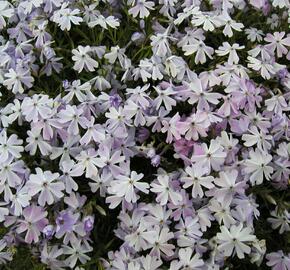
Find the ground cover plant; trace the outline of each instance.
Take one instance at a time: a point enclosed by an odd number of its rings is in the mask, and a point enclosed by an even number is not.
[[[0,269],[44,269],[177,270],[261,269],[290,270],[290,195],[289,191],[290,159],[290,75],[289,70],[290,50],[290,0],[16,0],[12,1],[0,0],[0,225]]]

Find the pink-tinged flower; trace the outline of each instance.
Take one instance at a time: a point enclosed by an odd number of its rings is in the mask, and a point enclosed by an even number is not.
[[[286,255],[282,250],[278,250],[280,251],[270,253],[266,255],[266,256],[267,261],[268,259],[267,266],[271,267],[272,270],[289,270],[290,268],[290,254]]]
[[[185,133],[187,129],[187,123],[185,122],[181,122],[180,120],[181,118],[178,112],[168,121],[169,120],[163,120],[162,123],[163,126],[161,130],[163,134],[167,132],[167,136],[166,141],[167,143],[171,143],[173,139],[174,138],[178,140],[181,139],[181,135],[185,134]]]
[[[249,227],[243,228],[243,224],[240,224],[236,225],[232,225],[229,230],[225,226],[221,226],[221,233],[217,233],[217,239],[219,244],[217,248],[223,252],[225,256],[231,256],[234,251],[234,255],[236,253],[239,259],[242,259],[246,256],[243,254],[248,254],[252,251],[249,245],[250,244],[256,239],[256,236],[252,234],[251,230]]]
[[[189,117],[188,117],[186,121],[188,124],[188,129],[185,134],[185,138],[188,140],[192,140],[197,141],[199,137],[199,136],[204,137],[206,137],[208,129],[211,124],[208,118],[208,114],[201,112],[198,111],[197,113],[193,114]]]
[[[172,186],[172,181],[169,177],[168,175],[158,175],[157,180],[158,184],[156,183],[152,183],[151,186],[152,188],[149,190],[151,191],[158,194],[156,200],[162,205],[168,204],[167,203],[169,199],[171,200],[173,204],[177,205],[180,200],[181,202],[182,198],[182,197],[178,192],[174,191],[173,187]]]
[[[3,129],[0,134],[0,163],[4,163],[6,161],[11,157],[16,158],[20,158],[21,156],[21,154],[20,153],[24,151],[24,149],[22,145],[23,141],[24,140],[18,139],[17,135],[13,134],[9,137],[7,135],[7,131],[4,129]]]
[[[31,174],[25,186],[27,187],[28,193],[30,196],[34,196],[39,193],[38,200],[39,205],[43,206],[46,204],[51,205],[57,200],[64,196],[62,190],[66,189],[63,183],[59,181],[57,181],[59,176],[59,173],[52,173],[49,171],[44,171],[43,172],[41,168],[36,168],[36,174]]]
[[[45,217],[47,216],[47,212],[43,208],[38,206],[33,205],[28,207],[27,207],[23,210],[23,214],[24,220],[19,220],[19,223],[17,227],[16,232],[20,234],[21,233],[26,232],[25,238],[25,242],[29,244],[33,242],[37,243],[39,240],[40,233],[48,223],[48,221]]]
[[[136,189],[141,191],[144,193],[148,194],[149,192],[149,184],[144,182],[138,182],[143,178],[144,174],[138,174],[134,171],[132,171],[130,176],[120,175],[116,177],[116,180],[111,181],[111,187],[109,188],[109,192],[115,194],[119,197],[124,197],[127,202],[131,202],[135,203],[137,200]]]
[[[174,253],[175,246],[173,244],[169,244],[168,241],[172,239],[174,236],[174,234],[168,230],[170,229],[168,228],[163,228],[157,227],[155,232],[156,232],[154,237],[152,239],[148,239],[150,244],[154,245],[153,246],[153,248],[151,250],[150,255],[155,255],[159,258],[161,254],[169,257],[173,255]]]

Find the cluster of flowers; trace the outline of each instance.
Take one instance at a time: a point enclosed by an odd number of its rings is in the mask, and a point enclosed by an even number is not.
[[[118,223],[113,234],[122,242],[117,251],[111,250],[102,260],[104,269],[119,270],[194,269],[236,269],[240,261],[275,270],[290,269],[289,233],[290,229],[289,197],[290,154],[290,74],[286,67],[290,59],[289,0],[125,0],[20,0],[12,1],[0,0],[0,81],[1,85],[0,116],[0,217],[1,226],[0,263],[13,260],[14,247],[28,244],[49,269],[86,269],[98,246],[91,235],[98,217],[96,199],[103,201],[108,216],[118,209]],[[281,236],[280,248],[267,241],[272,234]],[[259,231],[263,225],[267,232]]]

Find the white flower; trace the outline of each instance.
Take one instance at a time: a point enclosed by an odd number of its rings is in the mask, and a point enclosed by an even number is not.
[[[6,221],[5,220],[5,216],[8,216],[9,214],[9,210],[7,206],[7,202],[0,202],[0,222]],[[5,207],[2,207],[3,206]]]
[[[237,182],[238,172],[237,170],[232,170],[230,171],[221,171],[219,175],[220,177],[215,179],[214,182],[219,188],[217,188],[215,192],[215,196],[219,202],[228,205],[230,204],[233,198],[236,193],[243,194],[244,190],[245,182],[243,181]]]
[[[267,164],[271,163],[272,157],[270,154],[261,151],[257,149],[255,151],[251,150],[249,153],[249,159],[246,159],[244,163],[245,167],[244,171],[249,174],[250,174],[250,182],[254,185],[258,185],[262,183],[265,176],[266,180],[270,180],[271,175],[273,172],[273,168]]]
[[[288,211],[286,209],[280,213],[279,212],[277,206],[276,209],[273,211],[271,211],[271,217],[266,220],[270,223],[271,223],[271,227],[274,229],[278,229],[280,226],[279,233],[281,234],[285,232],[290,231],[290,215]]]
[[[204,266],[204,262],[201,258],[201,256],[199,253],[195,253],[193,256],[193,252],[192,248],[189,247],[182,249],[180,249],[179,252],[178,251],[179,261],[172,261],[171,265],[169,270],[180,270],[178,269],[185,270],[194,270],[203,269],[202,267]]]
[[[268,50],[273,52],[276,51],[277,53],[278,58],[280,58],[284,55],[288,53],[287,47],[285,46],[290,47],[290,36],[284,37],[285,36],[285,32],[274,32],[274,34],[273,35],[269,33],[268,33],[264,39],[265,41],[269,43],[269,44],[265,46]]]
[[[0,30],[4,28],[6,26],[5,17],[9,19],[13,14],[14,10],[12,7],[12,5],[7,1],[0,1]]]
[[[166,243],[175,236],[174,235],[173,233],[169,231],[169,228],[161,228],[158,226],[156,231],[155,232],[155,237],[153,237],[149,239],[149,243],[153,245],[153,247],[150,253],[150,255],[155,255],[159,257],[160,257],[161,252],[167,256],[172,256],[174,253],[173,249],[174,251],[175,246],[171,244]]]
[[[19,216],[22,214],[23,210],[23,208],[28,207],[30,203],[31,197],[28,193],[26,187],[19,189],[12,195],[11,200],[11,211],[15,216]]]
[[[18,68],[15,70],[11,68],[10,68],[8,72],[4,74],[7,79],[4,80],[3,85],[4,85],[15,94],[24,92],[24,86],[28,87],[26,88],[31,88],[34,81],[33,77],[30,75],[30,71],[24,69]]]
[[[244,253],[248,254],[251,252],[251,248],[247,244],[252,242],[256,239],[256,235],[252,235],[251,230],[249,227],[243,228],[243,227],[242,223],[238,225],[232,225],[229,231],[225,226],[221,226],[221,233],[217,233],[217,239],[219,243],[218,248],[219,250],[223,251],[225,256],[231,256],[233,252],[233,251],[237,254],[238,258],[242,259],[245,258]]]
[[[198,14],[194,14],[193,18],[192,18],[191,22],[193,25],[194,26],[200,26],[202,25],[204,30],[207,31],[211,31],[212,33],[216,27],[220,26],[221,23],[219,18],[213,14],[200,13]]]
[[[72,60],[75,61],[74,67],[72,67],[80,73],[85,67],[85,70],[92,71],[90,72],[95,71],[95,67],[96,69],[99,65],[97,61],[90,57],[89,53],[93,51],[92,50],[90,46],[86,46],[84,47],[79,45],[77,49],[73,49],[72,52],[73,53]]]
[[[43,0],[28,0],[24,1],[21,1],[19,5],[19,7],[23,8],[25,14],[30,14],[33,9],[34,8],[38,8],[43,4]]]
[[[26,140],[27,144],[28,143],[25,147],[25,151],[29,151],[30,153],[30,155],[35,155],[38,147],[42,155],[47,155],[51,152],[52,148],[50,144],[44,140],[41,134],[41,129],[37,128],[32,128],[34,129],[30,130],[27,132],[28,136]]]
[[[219,47],[218,50],[214,51],[218,54],[216,55],[222,56],[229,55],[228,62],[230,65],[235,64],[236,64],[239,62],[239,58],[237,54],[236,50],[240,50],[245,48],[245,46],[240,46],[239,44],[235,43],[232,45],[231,45],[227,42],[223,42],[222,46]]]
[[[150,15],[150,11],[148,10],[152,10],[155,8],[153,8],[155,4],[151,1],[141,0],[136,0],[136,5],[133,7],[129,9],[129,14],[131,14],[134,18],[138,16],[139,13],[139,17],[142,19],[149,16]]]
[[[52,15],[52,20],[58,24],[60,26],[61,30],[68,30],[68,32],[71,28],[71,23],[76,24],[74,25],[78,25],[84,20],[82,19],[83,18],[76,16],[80,14],[80,10],[78,9],[73,9],[67,8],[69,4],[70,3],[67,2],[63,3],[60,9],[54,12],[53,17]]]
[[[104,17],[103,15],[99,14],[97,14],[93,20],[88,23],[88,26],[91,28],[95,27],[96,25],[100,25],[102,28],[107,29],[108,29],[108,26],[115,29],[120,25],[119,21],[113,16]]]
[[[154,53],[154,55],[161,57],[165,57],[167,55],[171,55],[171,51],[169,43],[169,39],[170,40],[174,39],[169,34],[169,33],[171,29],[169,26],[163,33],[157,33],[156,35],[152,35],[150,38],[151,42],[150,44]]]
[[[269,150],[271,147],[271,143],[268,141],[272,140],[272,136],[271,135],[267,135],[261,131],[259,133],[259,131],[256,126],[252,126],[251,129],[247,130],[251,133],[249,134],[243,134],[242,136],[242,140],[246,141],[244,143],[245,146],[250,147],[256,145],[260,150],[265,151]]]
[[[236,223],[235,219],[232,216],[231,210],[228,204],[222,203],[215,199],[214,199],[210,201],[209,209],[213,212],[214,212],[214,216],[220,225],[223,223],[228,229],[231,225]]]
[[[232,29],[233,29],[239,32],[243,30],[241,29],[244,28],[244,25],[235,21],[232,19],[231,18],[227,12],[224,12],[222,16],[222,20],[225,22],[225,26],[223,30],[223,34],[226,36],[231,37],[233,36],[233,32]]]
[[[190,166],[186,167],[185,171],[187,175],[182,177],[181,176],[181,181],[184,182],[183,188],[187,188],[191,186],[192,186],[192,195],[193,199],[198,197],[203,198],[204,194],[202,187],[209,189],[213,188],[214,186],[212,183],[214,179],[214,177],[210,176],[205,176],[205,175],[204,171],[200,168],[193,166]]]
[[[264,34],[263,31],[259,30],[256,28],[250,28],[252,27],[245,29],[245,33],[247,34],[247,39],[248,39],[252,42],[256,41],[261,42],[263,39]]]
[[[21,154],[19,153],[23,152],[24,149],[22,145],[23,141],[24,140],[18,139],[17,135],[13,134],[9,137],[7,137],[7,133],[5,129],[3,129],[0,134],[0,163],[7,161],[10,156],[14,157],[15,158],[20,158],[21,156]]]
[[[275,69],[273,63],[269,60],[262,60],[249,56],[247,58],[249,62],[248,64],[248,68],[249,67],[256,71],[260,71],[262,77],[265,79],[269,80],[271,77],[271,76],[275,74]]]
[[[221,166],[224,162],[227,154],[224,151],[224,149],[218,141],[212,139],[209,147],[204,143],[203,142],[202,147],[203,153],[198,155],[193,155],[191,159],[192,161],[196,162],[196,166],[200,166],[205,168],[209,173],[211,168],[216,171],[219,171]]]
[[[83,264],[85,264],[91,258],[85,253],[88,253],[92,251],[93,249],[87,244],[82,244],[80,239],[76,239],[73,241],[71,241],[71,246],[63,245],[63,252],[65,255],[69,255],[69,256],[65,261],[69,266],[70,268],[74,268],[78,260]]]
[[[150,246],[148,242],[153,242],[156,236],[156,231],[151,229],[151,227],[148,227],[145,222],[141,219],[138,228],[131,233],[132,234],[127,234],[125,237],[125,241],[128,242],[129,246],[134,248],[137,251],[145,250],[149,248]]]
[[[213,59],[212,55],[214,54],[214,49],[211,47],[206,45],[202,40],[199,40],[194,43],[195,44],[184,45],[182,48],[183,52],[184,50],[184,55],[188,56],[194,53],[196,53],[195,60],[195,64],[202,63],[200,64],[204,64],[206,61],[206,56],[210,58],[211,59]]]
[[[143,178],[144,174],[138,174],[134,171],[132,171],[130,177],[123,175],[121,175],[117,176],[116,180],[112,181],[111,184],[110,192],[115,194],[119,197],[124,197],[127,202],[131,202],[135,203],[137,201],[137,197],[135,189],[139,190],[147,194],[149,193],[149,184],[144,182],[138,182]]]
[[[167,111],[171,111],[172,107],[172,106],[176,106],[176,100],[170,96],[173,96],[177,93],[171,88],[173,87],[169,87],[165,89],[161,89],[157,86],[156,88],[154,85],[154,88],[158,95],[153,101],[153,106],[155,106],[157,110],[158,110],[163,103]]]
[[[63,174],[59,179],[64,183],[66,192],[69,194],[73,192],[71,191],[77,191],[78,187],[78,184],[74,181],[73,177],[77,177],[82,175],[84,173],[83,172],[82,168],[78,167],[76,167],[74,161],[72,160],[66,160],[61,163],[60,168],[62,170]]]
[[[61,191],[65,189],[65,185],[61,182],[57,180],[59,176],[59,173],[52,173],[49,171],[44,171],[43,172],[41,168],[35,168],[36,174],[31,174],[25,186],[27,189],[29,196],[33,196],[39,193],[38,200],[38,204],[42,206],[43,206],[47,203],[49,205],[53,204],[57,199],[59,199],[64,196],[63,192]]]
[[[103,166],[104,168],[105,164],[101,159],[102,158],[97,158],[97,155],[94,149],[89,149],[85,151],[81,151],[81,152],[77,157],[76,155],[76,159],[78,162],[76,166],[77,168],[82,170],[86,172],[85,177],[88,178],[95,176],[98,174],[98,167],[102,168]]]
[[[152,188],[150,190],[153,192],[158,194],[157,198],[156,199],[161,205],[165,205],[168,201],[169,198],[173,203],[174,205],[178,205],[178,202],[182,200],[182,196],[177,192],[173,190],[169,183],[170,179],[168,175],[158,175],[157,180],[159,184],[155,183],[153,183],[151,184]]]

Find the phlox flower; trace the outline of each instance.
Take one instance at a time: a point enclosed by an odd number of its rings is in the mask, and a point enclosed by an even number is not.
[[[224,162],[226,157],[226,153],[220,143],[216,140],[211,140],[209,148],[204,142],[201,146],[202,150],[202,153],[198,154],[193,154],[191,158],[192,161],[196,163],[196,167],[197,166],[205,167],[206,171],[210,172],[211,168],[216,171],[218,171]]]
[[[178,253],[179,259],[179,261],[172,261],[169,269],[171,270],[188,269],[188,270],[201,269],[204,265],[204,261],[200,258],[200,254],[196,253],[193,256],[193,251],[190,247],[186,247],[188,248],[180,249]]]
[[[90,57],[89,53],[93,52],[90,46],[86,46],[84,47],[79,45],[77,49],[73,49],[72,52],[73,53],[72,60],[75,61],[74,67],[72,67],[80,73],[85,67],[85,70],[92,71],[90,72],[95,71],[95,67],[96,69],[99,65],[97,61]]]
[[[202,168],[199,168],[195,166],[189,166],[185,168],[185,173],[183,177],[181,177],[181,181],[184,182],[183,188],[187,188],[191,186],[192,186],[192,197],[195,198],[200,197],[201,199],[204,195],[204,193],[202,187],[204,187],[208,189],[214,188],[214,184],[212,183],[214,179],[214,177],[210,176],[206,176],[205,173]]]
[[[137,201],[136,190],[136,189],[141,191],[147,194],[149,193],[149,184],[144,182],[138,182],[143,178],[144,174],[138,174],[134,171],[132,171],[130,175],[130,176],[121,175],[117,176],[116,180],[112,180],[111,185],[110,192],[115,194],[120,197],[124,197],[127,202],[131,202],[135,203]]]
[[[289,270],[290,268],[290,258],[289,254],[287,255],[281,250],[280,250],[276,252],[272,252],[266,255],[266,257],[268,261],[266,264],[267,264],[267,266],[271,267],[272,270]]]
[[[130,8],[128,12],[134,17],[136,17],[139,15],[140,18],[142,19],[149,16],[150,13],[149,10],[153,10],[154,8],[155,3],[151,1],[141,0],[136,0],[136,3],[134,7]],[[133,1],[135,4],[135,0]]]
[[[168,201],[170,199],[174,205],[178,204],[178,202],[182,200],[182,196],[177,192],[170,186],[170,179],[168,175],[159,175],[157,178],[157,183],[152,182],[150,191],[151,191],[158,194],[156,199],[161,205],[165,205]]]
[[[66,189],[63,183],[57,180],[59,176],[59,173],[52,173],[49,171],[44,171],[43,172],[41,168],[36,168],[36,174],[31,174],[25,186],[26,186],[28,193],[30,196],[34,196],[39,193],[38,200],[39,205],[43,206],[46,204],[50,205],[54,202],[64,196],[62,190]]]
[[[250,174],[250,178],[249,179],[253,186],[254,185],[258,185],[262,183],[264,179],[265,176],[266,180],[270,180],[270,177],[273,172],[273,168],[268,164],[272,161],[272,156],[269,154],[260,150],[256,149],[254,152],[252,149],[249,153],[249,159],[246,159],[244,163],[245,167],[244,169],[245,173]]]
[[[7,161],[10,157],[16,158],[20,158],[21,156],[21,154],[19,153],[23,152],[24,149],[22,145],[23,141],[24,140],[18,139],[17,135],[13,134],[12,135],[8,137],[7,135],[7,131],[4,129],[3,129],[0,134],[0,163]]]
[[[55,11],[52,17],[52,20],[58,24],[60,26],[61,30],[68,30],[68,32],[71,28],[71,23],[76,24],[74,25],[78,25],[84,20],[80,17],[76,15],[79,15],[80,11],[79,9],[72,9],[68,7],[70,3],[66,2],[62,4],[61,8]]]
[[[243,229],[243,224],[240,224],[236,225],[232,225],[229,230],[224,226],[221,226],[221,232],[217,234],[217,239],[219,243],[218,248],[219,250],[223,251],[224,255],[227,256],[231,256],[234,251],[237,254],[238,258],[242,259],[246,256],[243,254],[249,254],[251,251],[251,247],[250,249],[249,243],[253,242],[256,238],[256,236],[252,234],[251,229],[247,227]]]
[[[271,216],[271,217],[267,219],[267,220],[271,225],[273,229],[278,229],[280,226],[279,233],[281,234],[285,232],[290,231],[290,214],[286,209],[281,213],[279,213],[277,207],[275,210],[270,212]]]
[[[87,262],[90,258],[86,253],[90,253],[92,250],[92,248],[88,245],[82,244],[82,242],[80,239],[76,239],[70,246],[66,245],[64,245],[62,246],[63,252],[63,254],[68,255],[68,256],[65,261],[69,266],[70,268],[74,268],[78,260],[83,264]]]
[[[34,79],[30,74],[29,70],[18,68],[15,70],[11,68],[10,67],[9,72],[5,73],[6,81],[5,79],[3,83],[10,91],[11,89],[14,94],[19,93],[23,93],[24,91],[24,86],[28,88],[31,88],[33,84],[34,80]]]
[[[23,210],[23,214],[24,220],[22,220],[22,219],[18,221],[18,225],[16,230],[18,234],[25,232],[26,232],[25,238],[25,242],[29,244],[33,242],[37,243],[39,240],[40,233],[48,223],[48,220],[46,219],[47,213],[43,208],[38,206],[33,205],[27,207]]]

